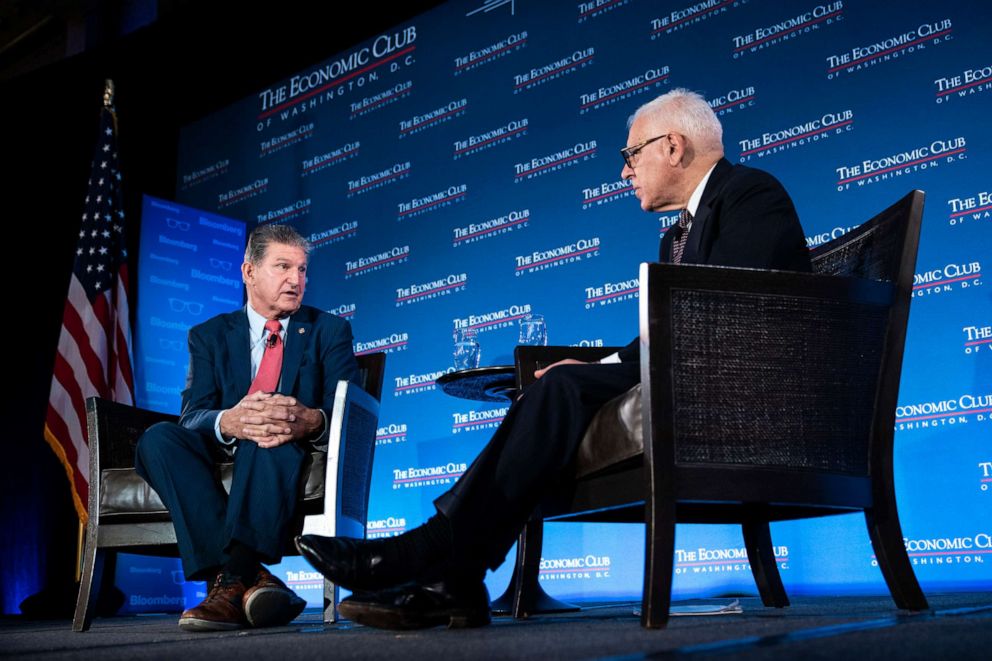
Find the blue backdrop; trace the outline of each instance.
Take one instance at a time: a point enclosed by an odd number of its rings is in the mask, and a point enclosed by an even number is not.
[[[897,420],[897,488],[907,546],[925,589],[988,589],[992,584],[992,539],[990,535],[992,308],[983,272],[992,259],[992,189],[989,185],[992,53],[985,35],[992,13],[984,3],[846,0],[780,3],[749,0],[452,2],[305,69],[183,130],[179,156],[178,201],[256,224],[290,222],[314,243],[307,302],[352,320],[357,350],[389,352],[371,501],[370,535],[396,534],[420,523],[433,512],[431,501],[453,483],[489,437],[505,409],[446,397],[433,381],[451,368],[452,330],[478,328],[484,365],[510,363],[519,317],[529,311],[546,315],[551,344],[623,345],[636,334],[637,264],[656,258],[659,235],[675,222],[675,214],[644,214],[619,176],[626,118],[637,106],[677,85],[702,92],[723,121],[728,159],[772,171],[793,195],[811,247],[838,236],[917,187],[928,195]],[[551,594],[587,599],[640,594],[642,531],[640,525],[549,525],[541,577]],[[773,525],[784,580],[791,593],[884,593],[860,517]],[[677,532],[676,597],[754,591],[739,534],[734,528],[681,526]],[[491,581],[497,594],[508,579],[506,566]],[[303,564],[287,577],[310,582]]]

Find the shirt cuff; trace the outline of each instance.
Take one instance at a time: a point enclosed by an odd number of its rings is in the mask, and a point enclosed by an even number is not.
[[[327,447],[329,443],[329,424],[326,412],[321,408],[316,409],[320,412],[323,419],[323,430],[319,436],[311,442],[314,447],[323,449]]]
[[[611,364],[620,363],[621,361],[618,351],[603,358],[598,361],[601,364]]]
[[[216,438],[221,444],[229,446],[234,444],[237,438],[225,439],[223,436],[220,429],[221,421],[221,417],[226,410],[221,410],[217,415],[215,419],[214,429]]]

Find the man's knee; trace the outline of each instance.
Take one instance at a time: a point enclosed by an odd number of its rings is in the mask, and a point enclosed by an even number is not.
[[[139,439],[136,446],[136,464],[140,470],[141,465],[166,460],[170,457],[175,457],[184,449],[191,450],[191,440],[190,435],[194,433],[175,423],[169,422],[161,422],[153,425],[146,430]]]

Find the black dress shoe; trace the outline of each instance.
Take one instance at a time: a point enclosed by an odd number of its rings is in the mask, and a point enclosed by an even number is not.
[[[392,586],[410,580],[411,576],[404,576],[403,568],[390,567],[384,561],[383,540],[365,540],[341,537],[326,537],[315,535],[303,535],[296,538],[295,543],[298,550],[309,562],[329,580],[338,585],[352,591],[373,591]]]
[[[375,593],[358,593],[342,601],[339,606],[340,614],[356,623],[378,628],[399,630],[420,629],[445,625],[449,628],[468,628],[488,625],[491,620],[490,602],[488,592],[483,582],[479,580],[461,584],[441,582],[429,585],[411,584]]]

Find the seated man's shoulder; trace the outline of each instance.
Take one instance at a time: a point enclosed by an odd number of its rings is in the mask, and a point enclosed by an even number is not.
[[[300,309],[292,316],[300,321],[312,324],[319,327],[323,327],[331,329],[339,329],[350,325],[348,321],[333,314],[308,305],[301,305]]]
[[[195,334],[208,335],[228,332],[231,326],[235,324],[241,317],[244,317],[244,310],[240,309],[235,311],[219,314],[190,328],[190,332]]]

